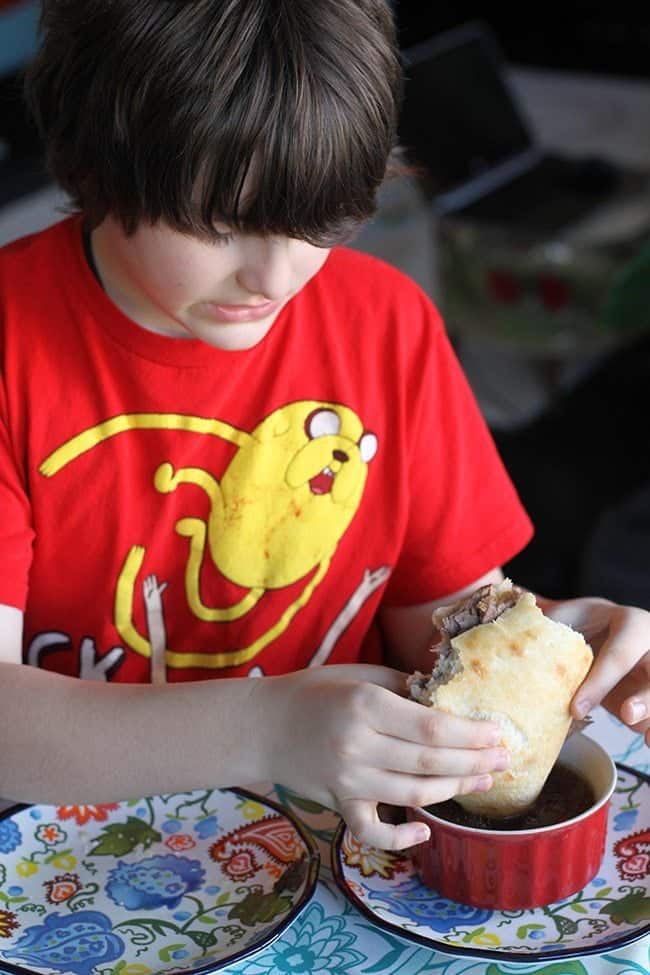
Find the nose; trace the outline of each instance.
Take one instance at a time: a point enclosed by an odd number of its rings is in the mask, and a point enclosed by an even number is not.
[[[349,456],[343,451],[336,448],[333,452],[333,458],[343,463],[349,461]]]
[[[237,283],[251,295],[262,296],[269,301],[278,301],[286,297],[291,292],[292,282],[290,251],[290,240],[270,237],[252,239],[243,265],[237,275]]]

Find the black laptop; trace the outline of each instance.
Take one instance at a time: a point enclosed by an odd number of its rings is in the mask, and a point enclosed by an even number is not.
[[[505,62],[496,37],[485,23],[474,21],[437,35],[403,52],[406,77],[405,96],[400,122],[400,140],[412,162],[422,171],[423,181],[439,213],[461,215],[475,221],[504,224],[537,234],[554,233],[584,217],[614,193],[623,175],[616,163],[600,157],[577,157],[547,152],[537,143],[510,87]]]

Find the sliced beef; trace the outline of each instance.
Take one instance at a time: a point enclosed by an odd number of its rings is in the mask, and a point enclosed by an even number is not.
[[[514,606],[523,593],[522,589],[514,585],[508,578],[497,584],[490,584],[479,588],[469,595],[450,605],[440,607],[432,614],[433,624],[442,636],[441,642],[431,648],[434,655],[432,669],[429,674],[416,673],[407,679],[407,684],[411,698],[426,704],[430,704],[437,687],[448,682],[463,669],[458,653],[452,648],[451,639],[483,623],[493,622],[504,612]]]

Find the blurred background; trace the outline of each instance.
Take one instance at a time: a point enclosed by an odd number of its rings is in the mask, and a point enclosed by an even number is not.
[[[642,5],[577,3],[554,15],[552,10],[487,6],[394,0],[407,77],[400,138],[413,173],[384,186],[377,216],[353,244],[394,264],[413,276],[441,308],[453,341],[506,464],[538,529],[532,544],[506,568],[515,580],[550,597],[596,594],[650,608],[650,412],[645,396],[650,389],[650,15]],[[64,198],[47,176],[38,139],[21,102],[22,71],[35,52],[38,0],[0,0],[0,245],[58,220]]]

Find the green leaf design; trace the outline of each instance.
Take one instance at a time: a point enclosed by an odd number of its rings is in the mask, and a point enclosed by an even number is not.
[[[178,927],[172,923],[158,918],[154,919],[146,918],[136,918],[122,921],[115,924],[113,930],[135,928],[140,928],[147,932],[151,937],[152,942],[155,934],[160,937],[166,937],[169,931],[176,935],[183,935]]]
[[[55,850],[48,856],[43,860],[43,863],[48,865],[60,857],[62,858],[71,855],[73,852],[72,848],[68,848],[63,850]]]
[[[323,806],[316,802],[297,795],[291,792],[290,797],[291,804],[306,812],[317,814],[322,814],[324,810]]]
[[[273,886],[274,892],[279,894],[287,890],[293,892],[297,891],[302,886],[307,874],[308,866],[306,858],[303,853],[301,859],[295,861],[288,866],[280,877],[275,882]]]
[[[107,825],[102,829],[103,834],[99,839],[96,845],[89,851],[91,855],[103,855],[122,856],[130,852],[140,845],[146,850],[155,842],[161,841],[162,835],[138,818],[129,816],[126,823],[116,823]]]
[[[217,937],[211,932],[196,930],[191,930],[186,932],[187,936],[193,940],[198,946],[205,950],[217,944]]]
[[[628,923],[633,924],[643,920],[650,920],[650,897],[646,896],[644,891],[636,891],[601,908],[600,914],[606,914],[610,916],[614,924]]]
[[[220,894],[216,901],[215,906],[218,907],[223,906],[229,900],[230,894],[229,892],[225,892]]]
[[[583,904],[577,902],[571,905],[571,906],[574,911],[584,914],[588,914],[589,913],[587,909]]]
[[[291,907],[292,901],[289,896],[281,896],[273,892],[265,894],[253,890],[241,902],[233,906],[228,915],[229,919],[235,919],[247,926],[253,926],[261,922],[268,922],[272,920],[279,914],[286,912]]]
[[[562,915],[552,915],[552,919],[554,922],[560,935],[575,934],[578,930],[578,926],[576,922],[569,918]]]
[[[176,944],[172,944],[160,949],[158,955],[161,961],[168,963],[172,961],[171,953],[177,950],[185,947],[185,943],[178,943]]]
[[[531,923],[520,926],[517,930],[517,938],[520,940],[525,940],[529,932],[533,930],[543,930],[546,925],[534,923]]]

